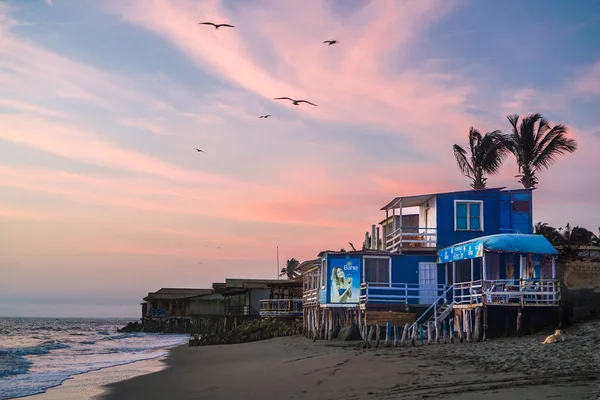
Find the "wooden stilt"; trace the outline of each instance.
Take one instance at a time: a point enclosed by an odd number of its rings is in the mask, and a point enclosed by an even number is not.
[[[518,307],[517,316],[516,326],[517,328],[517,336],[520,336],[521,334],[522,313],[522,307]]]
[[[369,329],[367,345],[368,348],[370,348],[373,346],[371,345],[373,338],[374,334],[374,330],[375,330],[373,326],[370,326]]]
[[[394,326],[393,329],[394,335],[394,339],[393,346],[396,347],[398,346],[399,327],[398,326]]]
[[[427,337],[428,337],[427,341],[428,345],[431,345],[432,341],[432,325],[431,321],[428,321],[427,324]]]
[[[436,320],[435,323],[435,340],[436,344],[439,344],[440,342],[440,322]]]
[[[376,325],[376,348],[378,348],[380,340],[381,334],[380,330],[380,326],[378,322]]]
[[[415,325],[412,332],[411,339],[411,345],[414,346],[416,341],[417,341],[418,337],[418,327],[419,326]]]
[[[474,340],[478,342],[479,341],[481,340],[481,310],[482,312],[481,307],[477,307],[474,311],[475,315],[474,337]]]
[[[403,330],[401,341],[401,346],[404,347],[406,343],[406,341],[408,337],[408,331],[409,325],[410,324],[406,323]]]
[[[471,310],[465,310],[466,312],[465,314],[466,330],[467,341],[470,343],[472,340],[472,323]]]
[[[487,321],[487,306],[484,306],[483,309],[483,336],[482,341],[486,341],[487,339],[488,322]]]
[[[390,346],[391,328],[391,322],[386,322],[386,334],[385,343],[385,347],[389,347]]]
[[[456,321],[456,325],[458,333],[459,342],[462,343],[464,335],[463,334],[464,331],[463,326],[463,320],[460,309],[455,315]]]

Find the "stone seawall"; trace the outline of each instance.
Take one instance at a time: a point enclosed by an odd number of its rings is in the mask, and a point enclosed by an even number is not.
[[[557,263],[557,276],[562,282],[561,292],[562,296],[562,300],[568,310],[569,318],[570,322],[577,322],[587,319],[600,317],[600,261],[581,261],[570,261],[563,263]]]

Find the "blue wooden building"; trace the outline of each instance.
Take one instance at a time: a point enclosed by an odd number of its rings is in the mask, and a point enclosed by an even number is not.
[[[364,250],[347,252],[327,251],[320,253],[318,258],[302,264],[300,268],[304,281],[303,302],[305,322],[305,331],[325,338],[339,326],[354,322],[363,328],[384,318],[388,321],[422,321],[431,318],[437,321],[451,315],[455,293],[453,286],[457,279],[473,281],[481,278],[482,268],[475,263],[470,276],[459,275],[467,272],[454,268],[452,263],[439,262],[438,250],[485,236],[503,234],[532,235],[532,189],[507,190],[503,188],[483,189],[411,196],[397,197],[380,209],[385,212],[385,218],[379,225],[373,224],[363,246]]]

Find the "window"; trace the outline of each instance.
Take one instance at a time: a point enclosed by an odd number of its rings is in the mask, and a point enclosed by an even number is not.
[[[518,200],[514,200],[512,203],[512,210],[515,212],[529,212],[529,201]]]
[[[483,217],[482,213],[483,203],[482,201],[455,201],[455,230],[483,231]]]
[[[381,258],[365,257],[364,260],[364,282],[369,283],[381,284],[386,286],[390,284],[390,258],[388,257]]]

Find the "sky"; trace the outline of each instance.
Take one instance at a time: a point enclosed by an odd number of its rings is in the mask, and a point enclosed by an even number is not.
[[[506,115],[540,112],[553,123],[564,123],[580,147],[543,172],[534,195],[534,219],[556,226],[580,225],[596,232],[600,222],[600,131],[597,114],[600,104],[600,2],[593,0],[504,0],[307,0],[300,2],[265,0],[0,0],[0,316],[140,316],[142,296],[161,287],[206,287],[227,277],[276,278],[278,246],[282,266],[287,258],[310,259],[323,249],[348,248],[349,240],[359,247],[369,226],[385,217],[380,208],[396,196],[469,189],[469,180],[461,175],[451,152],[454,142],[466,146],[469,128],[509,131]],[[501,173],[488,179],[489,186],[520,188],[513,156],[505,160]],[[281,96],[310,100],[316,107],[272,100]],[[214,29],[197,23],[208,21],[234,24],[235,28]],[[322,44],[327,39],[340,40],[335,46]]]

